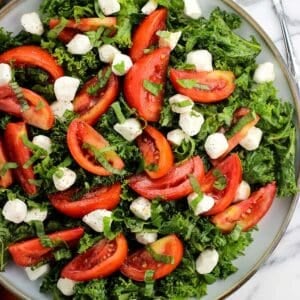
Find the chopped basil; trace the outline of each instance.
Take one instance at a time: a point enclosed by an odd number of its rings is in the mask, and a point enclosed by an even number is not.
[[[172,106],[174,106],[182,108],[190,106],[192,106],[193,102],[192,104],[192,101],[188,100],[182,100],[184,101],[173,103],[172,102]]]
[[[18,164],[14,162],[8,162],[6,163],[1,167],[0,172],[0,176],[4,176],[8,170],[13,169],[14,169],[18,168]]]
[[[44,180],[29,179],[28,181],[29,183],[38,187],[40,187],[42,185],[43,181]]]
[[[120,74],[124,74],[125,72],[125,63],[126,62],[122,61],[117,64],[113,65],[113,68]]]
[[[169,39],[171,35],[171,32],[167,31],[159,31],[155,34],[158,36],[165,39]]]
[[[23,112],[27,111],[30,108],[23,94],[22,89],[18,84],[17,82],[12,82],[11,81],[10,86],[13,90],[19,102],[21,107],[21,111]]]
[[[93,46],[98,48],[104,43],[101,40],[101,38],[105,30],[105,28],[103,27],[101,27],[96,30],[97,31],[92,31],[86,32],[86,34],[89,38],[90,41]]]
[[[154,285],[155,281],[154,281],[153,277],[155,273],[155,271],[153,270],[147,270],[145,273],[144,277],[145,285],[145,289],[144,294],[147,298],[148,297],[152,298],[154,294]]]
[[[100,70],[98,73],[98,80],[95,84],[90,86],[87,90],[88,94],[93,95],[95,95],[108,84],[108,82],[112,73],[112,69],[110,68],[108,68],[104,73],[104,70]]]
[[[156,83],[148,80],[144,80],[143,85],[146,90],[155,96],[158,96],[162,90],[163,88],[163,84]]]
[[[153,280],[153,277],[155,273],[155,271],[153,270],[146,270],[144,277],[144,281],[148,283],[149,282],[153,282],[154,278]]]
[[[148,245],[147,244],[146,249],[148,252],[152,257],[155,261],[160,262],[166,264],[174,264],[174,257],[172,256],[161,254],[158,253],[154,251],[150,245]]]
[[[217,189],[218,190],[224,190],[226,188],[227,184],[227,180],[223,173],[218,169],[217,168],[213,170],[213,176],[215,177],[215,181],[213,187]]]
[[[62,17],[57,25],[48,32],[47,37],[51,40],[55,40],[64,29],[67,25],[69,21],[66,18]]]
[[[103,223],[104,231],[103,229],[104,235],[107,239],[112,240],[115,238],[118,233],[114,233],[111,228],[112,222],[112,218],[107,216],[103,218]]]
[[[153,172],[157,171],[159,167],[158,166],[156,163],[152,163],[148,165],[145,165],[144,169],[148,171]]]
[[[119,123],[122,124],[126,121],[126,119],[121,109],[120,103],[118,102],[116,102],[112,104],[111,107],[114,111],[115,114],[117,118]]]
[[[182,87],[188,89],[196,88],[202,90],[206,91],[210,91],[210,89],[208,85],[198,83],[195,79],[178,79],[177,81],[180,85]]]
[[[37,111],[38,111],[44,108],[45,106],[44,102],[40,100],[37,105],[35,109]]]
[[[198,181],[196,177],[194,175],[190,175],[189,178],[189,180],[194,192],[197,194],[197,197],[190,202],[189,205],[193,210],[197,210],[196,209],[198,205],[203,199],[203,193],[200,186]]]

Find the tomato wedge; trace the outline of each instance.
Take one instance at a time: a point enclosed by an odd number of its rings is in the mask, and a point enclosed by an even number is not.
[[[11,87],[12,86],[6,85],[4,85],[0,87],[0,111],[4,112],[17,117],[22,117],[21,107],[15,93]]]
[[[140,195],[148,199],[154,199],[158,197],[165,201],[178,200],[189,195],[189,194],[193,192],[193,189],[190,183],[189,175],[193,175],[199,182],[202,182],[204,177],[204,166],[202,161],[200,157],[196,156],[186,161],[179,165],[175,165],[165,176],[158,179],[153,179],[149,178],[146,174],[137,175],[133,176],[129,179],[129,186],[136,192]]]
[[[180,93],[189,97],[196,102],[205,103],[212,103],[227,99],[233,92],[235,88],[235,82],[234,84],[235,77],[233,73],[229,71],[220,71],[218,70],[210,72],[201,72],[170,69],[170,79],[176,91]]]
[[[4,175],[0,176],[0,187],[5,188],[9,187],[13,182],[12,172],[9,168]],[[0,171],[8,161],[7,156],[5,152],[3,140],[4,139],[0,138]]]
[[[24,241],[13,244],[8,247],[8,251],[9,251],[15,263],[19,266],[26,267],[33,266],[46,259],[51,259],[52,255],[53,248],[44,247],[40,242],[40,238],[35,238],[33,239]],[[83,228],[80,227],[71,229],[57,232],[47,235],[52,241],[61,241],[68,244],[71,247],[75,245],[82,236],[83,236],[84,232]]]
[[[80,114],[80,119],[86,122],[91,125],[94,125],[98,120],[100,116],[106,112],[110,105],[114,102],[118,95],[119,89],[119,82],[118,77],[113,74],[112,73],[109,79],[107,85],[94,95],[88,94],[88,89],[98,83],[98,78],[97,76],[88,81],[83,87],[73,102],[74,106],[74,111]],[[103,73],[107,72],[106,68]]]
[[[157,31],[166,29],[166,20],[168,15],[168,11],[164,8],[160,8],[153,12],[142,21],[135,31],[132,38],[133,44],[129,52],[132,59],[135,63],[139,59],[144,55],[144,50],[150,47],[158,42],[158,37],[156,34]]]
[[[31,152],[29,148],[25,146],[22,140],[23,136],[27,137],[27,133],[26,126],[24,122],[20,122],[18,123],[9,123],[6,128],[4,135],[5,145],[10,161],[16,162],[18,164],[18,168],[14,170],[14,172],[23,189],[27,194],[32,195],[36,194],[38,188],[30,182],[30,181],[35,179],[34,172],[32,166],[25,168],[23,166],[31,157]]]
[[[80,189],[70,189],[66,191],[56,193],[48,195],[49,200],[56,209],[62,213],[68,216],[75,218],[81,218],[85,215],[97,209],[103,209],[112,210],[120,203],[121,185],[117,183],[113,185],[108,187],[99,187],[95,188],[79,197],[79,199],[73,199],[80,193]]]
[[[137,110],[138,114],[147,121],[152,121],[154,122],[159,120],[164,94],[164,85],[166,81],[166,76],[170,53],[170,48],[159,48],[139,59],[125,76],[124,85],[124,91],[125,97],[129,105]],[[145,82],[151,82],[149,83],[158,87],[157,91],[155,95],[144,88]]]
[[[137,139],[138,145],[143,155],[145,166],[146,173],[152,178],[154,179],[162,177],[167,174],[173,165],[174,159],[171,147],[164,135],[154,128],[155,127],[148,126],[144,130],[143,134]],[[154,168],[154,171],[150,170]]]
[[[40,47],[36,46],[27,45],[25,46],[20,46],[9,50],[1,54],[0,55],[0,63],[8,63],[13,62],[17,66],[21,66],[25,65],[37,67],[42,69],[48,72],[52,77],[55,80],[64,75],[64,72],[62,68],[56,61],[52,55],[45,50]]]
[[[246,231],[250,229],[256,225],[263,217],[267,212],[271,206],[275,197],[276,193],[276,183],[272,182],[261,188],[257,191],[251,194],[249,198],[236,204],[230,206],[224,211],[212,217],[211,221],[219,228],[224,232],[229,232],[233,230],[236,225],[241,226],[242,230]]]
[[[104,239],[99,242],[84,253],[79,255],[76,257],[64,267],[61,273],[61,277],[66,278],[77,281],[89,281],[89,280],[107,277],[119,269],[125,260],[128,252],[128,248],[127,241],[122,233],[113,240]]]
[[[145,274],[147,270],[151,270],[155,271],[153,279],[157,280],[166,276],[175,270],[180,263],[182,259],[184,251],[183,243],[181,241],[176,235],[170,235],[165,237],[158,240],[150,245],[151,249],[157,254],[172,257],[174,262],[170,263],[166,263],[160,262],[155,260],[147,249],[144,248],[139,250],[128,256],[126,260],[120,269],[121,273],[127,277],[136,281],[145,281]]]
[[[237,189],[242,179],[242,165],[240,160],[237,154],[232,154],[225,159],[212,170],[206,174],[204,179],[201,183],[201,188],[203,192],[211,196],[215,199],[215,204],[212,209],[205,213],[205,215],[214,215],[223,211],[231,204],[234,199]],[[226,187],[222,190],[218,189],[214,186],[218,178],[215,176],[220,176],[226,179]]]
[[[89,149],[84,149],[85,145],[92,147],[96,150],[102,149],[109,146],[109,143],[93,128],[85,122],[78,119],[73,120],[68,129],[67,136],[67,143],[70,151],[74,159],[81,167],[90,172],[94,174],[104,176],[108,176],[113,173],[105,168],[99,163],[95,160],[95,154]],[[103,152],[103,157],[112,169],[118,170],[122,170],[124,166],[122,159],[112,150]]]

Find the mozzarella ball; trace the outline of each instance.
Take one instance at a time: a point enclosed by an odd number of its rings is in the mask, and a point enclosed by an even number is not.
[[[44,135],[38,135],[34,137],[32,141],[33,144],[45,150],[50,154],[51,152],[52,143],[50,138]]]
[[[207,153],[211,159],[216,159],[223,155],[227,150],[229,146],[228,143],[228,142],[224,134],[222,133],[215,133],[208,136],[205,142],[204,147]]]
[[[269,62],[265,62],[267,63],[260,64],[255,71],[254,76],[253,78],[255,82],[261,84],[259,83],[271,82],[275,80],[275,75],[274,64]]]
[[[180,146],[184,140],[188,138],[188,136],[180,129],[176,129],[169,132],[168,132],[167,136],[167,140],[172,143],[172,144],[176,146]]]
[[[202,15],[202,11],[200,5],[199,0],[184,0],[184,14],[189,17],[193,19],[199,19]]]
[[[24,269],[28,277],[31,281],[34,281],[43,276],[47,274],[50,270],[50,266],[49,264],[45,264],[33,269],[30,267],[25,267]]]
[[[47,213],[47,209],[42,210],[38,208],[34,208],[27,211],[27,214],[25,218],[24,222],[28,223],[32,221],[39,221],[44,222],[46,220],[48,212]]]
[[[211,273],[218,263],[219,257],[219,256],[218,252],[214,249],[206,249],[200,254],[196,261],[196,271],[200,274],[207,274]]]
[[[6,85],[12,81],[12,71],[10,65],[5,63],[0,63],[0,86]]]
[[[211,197],[211,196],[204,194],[201,200],[199,202],[194,210],[194,212],[196,216],[206,212],[208,211],[214,206],[215,202],[214,198]],[[187,200],[190,207],[191,205],[191,203],[200,195],[194,192],[187,197]]]
[[[141,219],[146,221],[147,220],[150,218],[151,218],[151,202],[145,198],[143,197],[139,197],[133,201],[130,206],[130,209],[133,214],[137,217]]]
[[[157,9],[158,5],[157,0],[150,0],[142,7],[141,12],[146,15],[149,15]]]
[[[192,110],[191,112],[180,114],[179,123],[179,125],[184,132],[189,136],[194,136],[198,134],[199,133],[204,122],[204,118],[202,114],[196,111]]]
[[[112,65],[112,70],[114,74],[118,76],[122,76],[126,74],[131,68],[133,65],[131,58],[127,55],[121,54],[116,54],[113,60]]]
[[[41,35],[44,33],[44,29],[43,25],[39,16],[36,12],[30,12],[32,13],[27,13],[22,15],[21,19],[21,23],[25,31],[36,35]]]
[[[176,47],[180,38],[182,34],[182,32],[181,31],[177,32],[162,31],[158,31],[157,35],[159,36],[159,47],[162,48],[167,47],[171,49],[172,50]]]
[[[120,2],[119,4],[118,0],[98,0],[99,5],[104,15],[107,16],[111,15],[120,11]]]
[[[66,296],[70,296],[74,295],[75,291],[74,288],[77,282],[67,278],[60,278],[57,283],[57,287],[61,292],[62,294]]]
[[[145,245],[150,244],[156,241],[157,239],[157,233],[153,232],[143,232],[139,233],[136,233],[136,240],[140,243]]]
[[[75,182],[77,177],[76,173],[68,168],[64,167],[60,167],[52,176],[55,187],[58,191],[62,191],[66,190],[72,186]]]
[[[121,52],[115,47],[111,45],[105,44],[98,49],[99,55],[101,61],[107,63],[112,63],[114,59],[114,58],[117,54],[121,54]]]
[[[111,218],[112,216],[112,212],[108,210],[104,209],[98,209],[96,210],[91,212],[83,217],[83,222],[85,223],[95,231],[98,232],[104,232],[104,218],[109,217],[107,218]]]
[[[80,84],[80,80],[76,78],[65,76],[64,76],[57,79],[54,84],[54,90],[57,101],[65,102],[70,101],[70,102],[74,100],[75,96]]]
[[[86,54],[92,50],[93,46],[90,41],[89,37],[83,34],[76,34],[72,40],[66,45],[67,47],[68,52],[75,55],[84,55]]]
[[[196,51],[189,52],[187,55],[186,63],[189,64],[194,65],[197,72],[198,71],[213,71],[212,58],[212,56],[210,52],[206,50],[194,50]]]
[[[238,187],[237,192],[236,190],[235,198],[233,202],[237,202],[248,199],[251,193],[251,188],[249,184],[246,181],[242,180]]]
[[[18,199],[13,199],[15,200],[10,200],[6,202],[2,210],[2,213],[5,219],[16,224],[20,224],[21,223],[25,220],[27,213],[27,207],[25,203],[22,200]]]
[[[191,112],[194,105],[194,102],[188,97],[184,95],[178,94],[175,95],[169,98],[169,101],[171,108],[172,111],[179,114]]]
[[[137,137],[142,134],[142,128],[141,124],[137,119],[133,118],[128,118],[130,119],[126,119],[124,123],[116,123],[113,127],[116,132],[117,132],[128,141],[132,141],[136,139],[136,137]]]
[[[56,118],[60,118],[60,119],[64,120],[63,116],[64,114],[67,110],[72,111],[74,110],[74,107],[72,103],[68,101],[56,101],[51,104],[51,108]]]
[[[253,151],[257,149],[259,147],[263,134],[262,130],[256,127],[251,127],[253,128],[250,128],[246,136],[241,140],[239,144],[245,149],[249,151]]]

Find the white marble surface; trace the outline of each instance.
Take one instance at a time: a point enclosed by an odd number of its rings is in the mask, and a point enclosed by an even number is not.
[[[298,204],[296,211],[286,233],[278,246],[266,263],[251,279],[236,292],[226,300],[300,300],[300,208],[300,204]],[[281,31],[278,20],[273,9],[271,0],[236,0],[236,2],[242,6],[265,30],[276,44],[285,59],[285,54]],[[287,17],[290,34],[291,34],[296,52],[298,63],[300,66],[300,0],[282,0]]]

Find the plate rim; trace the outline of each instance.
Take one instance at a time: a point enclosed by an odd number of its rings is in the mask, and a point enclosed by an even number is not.
[[[284,60],[276,46],[264,29],[258,23],[246,10],[232,0],[221,0],[239,15],[247,21],[257,32],[269,48],[279,65],[289,86],[291,92],[296,113],[296,121],[300,128],[300,93],[297,88],[295,81],[292,76],[285,63]],[[292,218],[298,202],[300,198],[300,191],[293,198],[287,215],[284,221],[269,247],[251,269],[231,287],[218,297],[218,300],[225,299],[236,291],[252,278],[252,277],[267,260],[274,251],[283,237]],[[22,291],[17,288],[7,280],[0,274],[0,282],[3,286],[14,294],[22,299],[30,300],[30,298]],[[8,13],[22,0],[12,0],[0,9],[0,19],[4,17]],[[300,181],[300,170],[297,176],[297,184],[299,187]]]

